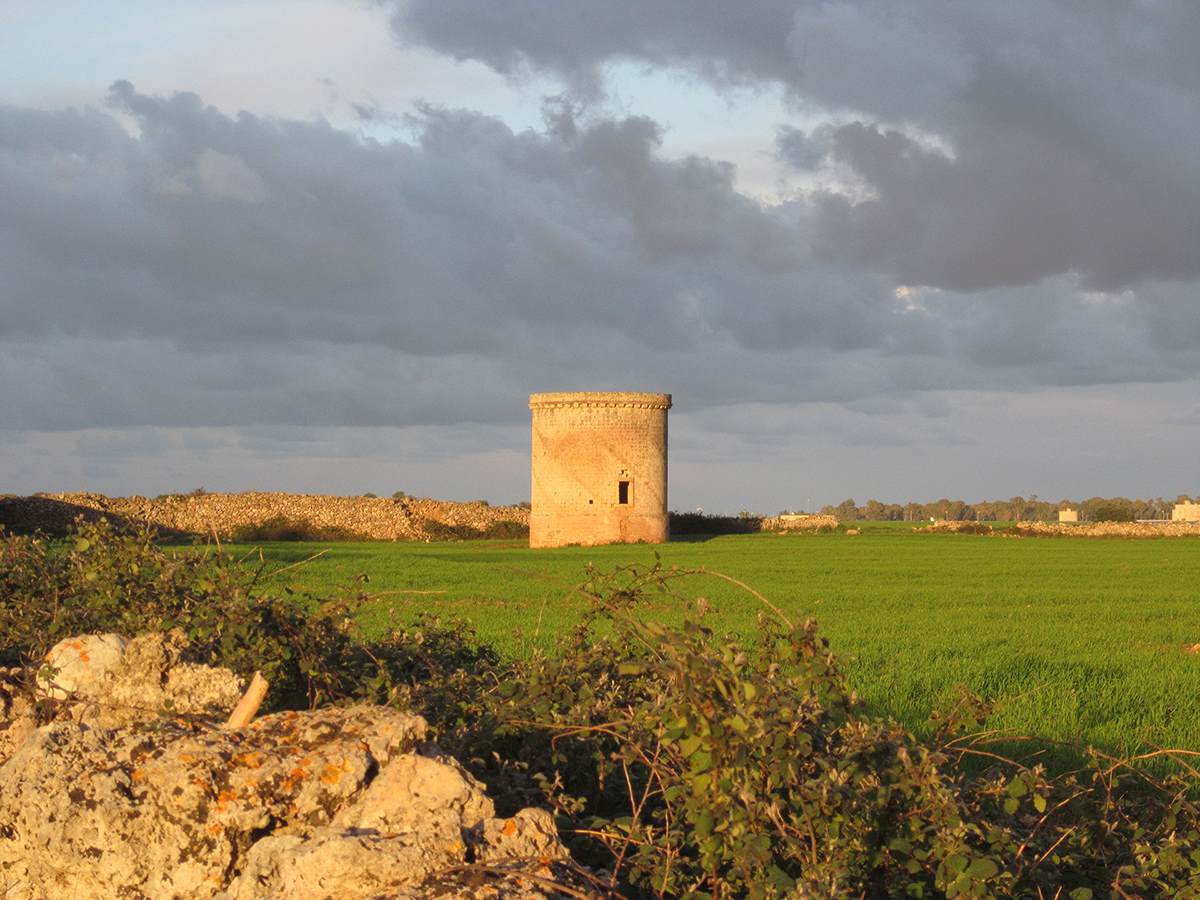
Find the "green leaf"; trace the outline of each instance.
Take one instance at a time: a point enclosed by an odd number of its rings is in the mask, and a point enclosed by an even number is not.
[[[712,767],[712,755],[710,751],[706,750],[699,750],[691,755],[689,758],[693,774],[702,774],[708,772]]]
[[[724,720],[727,725],[736,732],[743,734],[749,730],[748,724],[741,715],[736,714]]]
[[[1045,796],[1038,794],[1034,794],[1032,802],[1037,812],[1044,813],[1047,806],[1047,802]]]
[[[972,878],[979,880],[986,880],[996,875],[999,871],[999,867],[991,858],[983,857],[973,861],[966,870],[966,874]]]
[[[678,745],[680,753],[689,758],[703,743],[703,738],[696,735],[692,735],[679,741]]]

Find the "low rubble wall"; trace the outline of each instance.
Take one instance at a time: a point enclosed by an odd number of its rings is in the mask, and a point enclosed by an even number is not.
[[[1091,522],[1073,523],[1021,522],[997,529],[984,522],[941,520],[912,530],[922,533],[962,533],[992,535],[1147,538],[1165,537],[1200,537],[1200,522]]]
[[[214,493],[163,496],[155,499],[137,496],[115,498],[96,493],[63,493],[0,497],[0,523],[12,531],[63,533],[78,516],[148,524],[164,533],[232,539],[238,531],[278,520],[343,531],[346,535],[377,540],[420,540],[464,538],[497,535],[517,537],[528,533],[529,510],[520,506],[491,506],[483,502],[463,503],[411,497],[391,498],[351,497],[270,492],[247,492],[230,494]]]
[[[1083,536],[1088,537],[1128,537],[1137,538],[1160,537],[1179,537],[1200,536],[1200,522],[1167,522],[1091,522],[1069,523],[1019,522],[1012,527],[1016,533],[1032,535]]]
[[[777,516],[762,519],[761,530],[766,531],[810,531],[833,530],[838,529],[839,521],[836,516],[823,514],[802,515],[794,514],[782,514]]]

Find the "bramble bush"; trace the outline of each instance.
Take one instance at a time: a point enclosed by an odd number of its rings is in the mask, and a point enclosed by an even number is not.
[[[263,560],[236,559],[215,546],[168,550],[156,544],[154,531],[139,526],[118,528],[104,520],[89,523],[81,519],[65,540],[0,533],[0,665],[38,662],[57,641],[79,634],[113,632],[126,635],[181,629],[189,641],[187,660],[228,667],[243,676],[260,670],[271,684],[267,709],[314,707],[324,702],[387,701],[397,689],[393,679],[419,683],[430,655],[407,631],[390,643],[374,645],[362,637],[353,614],[368,598],[357,583],[333,598],[318,598],[284,589],[273,593]],[[448,629],[431,643],[442,665],[468,666],[496,660],[489,648],[467,646],[464,631]]]
[[[979,730],[987,706],[969,694],[938,721],[934,736],[922,742],[899,726],[864,714],[835,657],[812,623],[792,623],[764,598],[758,629],[751,637],[718,633],[708,625],[707,602],[674,591],[681,572],[655,567],[589,573],[580,591],[589,604],[579,623],[549,652],[532,650],[520,659],[502,660],[463,623],[423,619],[369,642],[354,625],[359,585],[334,600],[268,595],[269,573],[210,548],[171,552],[157,547],[148,531],[120,533],[101,523],[81,526],[66,542],[7,537],[0,544],[0,661],[35,658],[60,637],[87,632],[184,628],[198,657],[246,673],[258,668],[284,686],[271,697],[275,706],[368,701],[393,703],[425,714],[440,744],[486,782],[502,813],[535,802],[551,807],[576,857],[603,873],[614,895],[689,897],[1091,897],[1200,896],[1200,817],[1191,799],[1200,777],[1190,750],[1156,751],[1177,761],[1179,775],[1153,780],[1135,764],[1088,750],[1090,766],[1058,775],[999,755],[992,735]],[[647,605],[677,602],[674,625],[647,621]]]
[[[1200,821],[1187,793],[1196,783],[1182,777],[1154,783],[1130,765],[1093,752],[1091,769],[1059,776],[992,754],[978,728],[987,708],[971,695],[941,719],[933,739],[922,744],[898,725],[866,717],[814,624],[794,625],[767,604],[753,640],[715,633],[704,623],[706,603],[678,596],[684,619],[671,627],[644,620],[647,597],[673,594],[670,584],[681,573],[654,568],[594,575],[581,589],[592,605],[580,624],[553,651],[510,663],[456,749],[488,784],[528,790],[514,804],[536,802],[535,789],[554,807],[580,858],[613,871],[613,886],[630,895],[704,897],[843,896],[975,897],[984,896],[1195,896],[1200,883]],[[961,764],[972,757],[995,763],[984,771]],[[522,760],[518,778],[501,760]]]

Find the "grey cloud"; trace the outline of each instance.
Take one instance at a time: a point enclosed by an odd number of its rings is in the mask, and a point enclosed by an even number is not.
[[[828,134],[829,128],[817,129],[810,133],[800,129],[788,126],[783,126],[777,130],[776,141],[779,155],[796,170],[815,171],[829,158],[832,149]]]
[[[798,93],[819,98],[822,102],[840,108],[877,110],[892,118],[924,117],[927,113],[955,100],[975,79],[975,64],[950,16],[925,17],[912,15],[912,7],[892,4],[835,2],[815,4],[797,4],[787,43],[794,65],[787,80]]]
[[[725,367],[745,370],[751,350],[807,348],[813,355],[883,345],[896,302],[884,281],[811,264],[797,216],[765,208],[735,191],[729,166],[701,158],[663,159],[656,123],[639,118],[567,126],[568,108],[546,133],[518,132],[477,113],[424,108],[413,119],[414,142],[378,143],[314,123],[221,113],[190,93],[153,98],[119,82],[109,97],[115,110],[131,117],[131,133],[102,111],[35,112],[0,107],[0,259],[4,273],[0,369],[17,389],[0,400],[4,420],[37,429],[164,424],[377,424],[509,420],[522,414],[525,391],[569,382],[635,387],[658,355],[676,361],[669,379],[685,378],[719,358]],[[464,395],[464,382],[484,386]]]
[[[393,25],[400,40],[420,42],[459,59],[476,59],[507,75],[519,76],[530,70],[549,70],[563,77],[578,94],[592,98],[603,91],[602,65],[610,59],[630,59],[658,64],[685,64],[720,84],[736,84],[767,77],[786,78],[792,66],[790,51],[779,39],[789,33],[795,8],[794,0],[765,0],[755,3],[726,3],[721,0],[665,0],[650,4],[629,0],[547,4],[531,0],[504,0],[482,4],[462,0],[378,0],[381,6],[394,7]]]
[[[88,490],[116,494],[139,493],[149,495],[204,487],[210,490],[277,490],[350,494],[372,491],[385,496],[397,490],[465,500],[486,497],[502,503],[528,499],[527,428],[480,426],[437,428],[307,428],[258,426],[250,428],[100,428],[69,432],[23,432],[19,442],[6,443],[0,429],[0,470],[5,488],[23,492],[71,490]]]
[[[845,260],[907,282],[965,291],[1036,282],[1044,277],[1076,272],[1087,285],[1109,290],[1157,279],[1196,279],[1200,274],[1196,237],[1200,228],[1200,54],[1200,7],[1188,0],[1148,4],[1111,0],[1094,4],[923,0],[901,4],[870,0],[764,2],[559,3],[548,16],[524,0],[496,0],[483,6],[461,0],[409,0],[394,4],[395,33],[460,58],[478,59],[505,73],[532,67],[599,90],[607,62],[626,61],[684,69],[717,85],[778,82],[802,108],[823,110],[847,124],[828,149],[864,184],[866,199],[855,193],[824,198],[819,261]],[[824,156],[818,141],[784,128],[780,155],[807,170]],[[910,137],[913,132],[936,138],[934,147]]]
[[[0,422],[23,429],[171,426],[361,427],[514,423],[525,419],[524,394],[539,389],[659,389],[675,391],[681,411],[742,403],[845,403],[904,392],[1182,378],[1195,367],[1198,348],[1170,323],[1186,314],[1185,294],[1163,282],[1147,305],[1135,290],[1125,299],[1098,299],[1070,277],[1046,278],[1034,292],[895,290],[895,279],[860,262],[870,242],[845,240],[836,254],[822,243],[831,213],[825,199],[766,207],[737,192],[729,165],[703,158],[666,159],[659,150],[659,125],[645,118],[579,119],[567,100],[554,106],[546,132],[517,132],[479,113],[428,107],[415,112],[410,143],[370,141],[321,123],[227,114],[188,94],[153,98],[120,83],[111,92],[115,112],[0,110],[0,383]],[[897,166],[952,163],[897,132],[859,125],[821,134],[834,152],[885,184]]]
[[[526,323],[601,326],[651,345],[687,345],[693,338],[670,312],[670,298],[692,290],[703,293],[720,273],[741,271],[768,278],[782,303],[806,260],[790,224],[734,191],[728,167],[702,159],[667,162],[656,157],[657,126],[644,119],[597,123],[568,138],[509,131],[503,124],[477,114],[427,108],[416,121],[417,144],[364,142],[324,125],[222,115],[191,95],[152,99],[118,84],[113,101],[135,116],[140,137],[112,133],[73,157],[71,179],[63,183],[55,160],[76,150],[68,138],[38,149],[5,146],[7,210],[15,240],[2,248],[16,280],[5,297],[13,328],[123,333],[132,319],[145,336],[187,333],[189,341],[314,339],[382,344],[419,355],[466,351],[496,354]],[[788,344],[820,342],[831,318],[862,313],[823,305],[799,317],[798,327],[774,339]],[[93,270],[106,261],[119,262],[96,281]],[[75,306],[70,317],[48,297]],[[47,133],[63,116],[46,113]]]
[[[822,255],[888,271],[905,284],[930,284],[967,292],[1002,285],[1021,285],[1066,272],[1081,272],[1087,286],[1111,291],[1150,278],[1193,278],[1200,274],[1200,256],[1196,252],[1196,235],[1200,233],[1200,198],[1190,188],[1176,194],[1135,171],[1122,178],[1092,156],[1067,146],[1049,146],[1028,134],[995,131],[960,142],[956,160],[924,147],[898,131],[855,122],[837,129],[832,136],[832,156],[858,174],[874,195],[861,201],[831,191],[820,194]]]
[[[203,193],[211,199],[226,200],[253,205],[264,203],[269,196],[263,178],[238,157],[220,153],[211,149],[206,149],[198,156],[195,166],[196,178]]]

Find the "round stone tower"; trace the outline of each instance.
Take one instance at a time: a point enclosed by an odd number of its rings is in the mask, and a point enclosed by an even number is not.
[[[668,539],[667,492],[667,411],[671,405],[671,395],[659,393],[588,392],[531,394],[529,404],[532,411],[532,439],[530,547],[545,547],[626,542],[662,543]]]

